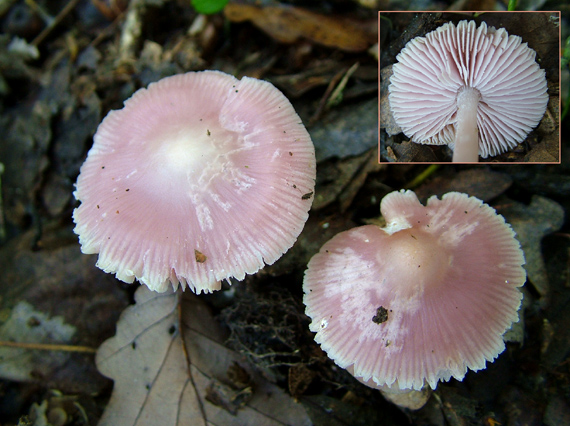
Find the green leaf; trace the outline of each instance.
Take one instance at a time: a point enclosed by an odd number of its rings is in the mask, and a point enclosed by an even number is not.
[[[562,50],[561,63],[562,68],[563,68],[567,67],[570,62],[570,38],[569,36],[566,40],[565,46]]]
[[[223,10],[223,9],[229,0],[191,0],[192,5],[198,13],[200,13],[208,15],[217,13]]]

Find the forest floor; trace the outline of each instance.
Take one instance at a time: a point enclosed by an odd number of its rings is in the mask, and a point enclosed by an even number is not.
[[[128,322],[122,312],[146,295],[137,284],[125,284],[95,267],[97,255],[83,255],[73,229],[74,185],[99,123],[110,110],[119,108],[138,89],[172,74],[209,69],[269,80],[290,99],[314,140],[317,160],[317,181],[310,217],[296,244],[274,264],[215,293],[179,302],[180,311],[195,304],[209,313],[201,321],[215,323],[216,330],[205,344],[212,358],[245,368],[255,384],[232,387],[219,376],[204,389],[195,375],[193,385],[199,396],[198,417],[213,424],[416,425],[570,425],[570,163],[568,139],[557,137],[568,132],[568,121],[559,124],[559,47],[549,31],[545,42],[534,38],[549,82],[549,114],[539,129],[513,152],[479,165],[410,164],[414,161],[449,161],[449,149],[410,146],[401,135],[390,137],[379,123],[379,67],[391,66],[404,31],[426,32],[433,23],[455,18],[448,11],[423,17],[386,15],[393,24],[378,55],[378,10],[396,10],[403,7],[395,2],[355,0],[229,3],[222,12],[208,16],[197,14],[187,0],[79,0],[44,2],[2,0],[0,6],[0,161],[1,165],[0,234],[0,425],[96,425],[102,416],[117,415],[124,394],[113,393],[113,381],[101,374],[95,362],[95,351],[116,333],[117,324]],[[314,341],[303,305],[303,275],[310,258],[336,233],[379,220],[379,203],[386,194],[399,189],[413,189],[421,201],[455,190],[486,201],[512,225],[525,252],[527,276],[520,322],[509,336],[505,351],[483,371],[468,373],[464,380],[441,383],[421,410],[400,409],[335,365]],[[533,5],[545,10],[564,10],[559,24],[564,41],[568,36],[568,6],[556,1]],[[411,9],[446,10],[460,3],[414,2]],[[240,423],[245,407],[267,423]],[[257,408],[262,388],[274,416]],[[279,412],[279,406],[295,407],[295,418]],[[158,405],[181,404],[168,399],[168,385]],[[32,348],[6,346],[6,342],[37,344]],[[138,406],[121,405],[143,412],[148,401]],[[567,69],[561,78],[567,93]],[[165,424],[189,424],[180,419]]]

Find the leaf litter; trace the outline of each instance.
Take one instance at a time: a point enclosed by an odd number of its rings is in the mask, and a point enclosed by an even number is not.
[[[12,341],[36,343],[51,342],[70,342],[76,331],[75,327],[66,323],[62,317],[51,317],[42,312],[36,311],[32,305],[24,301],[20,301],[11,311],[10,317],[0,328],[0,341]],[[0,347],[0,376],[12,380],[25,382],[34,380],[34,372],[39,371],[43,374],[50,375],[67,361],[69,353],[56,352],[30,351],[22,348],[10,347]]]
[[[134,295],[136,303],[125,310],[117,324],[117,335],[101,345],[97,354],[96,363],[101,373],[115,381],[111,398],[99,423],[100,426],[112,425],[137,426],[161,424],[165,426],[198,425],[276,425],[311,425],[310,420],[304,409],[278,387],[268,382],[246,362],[243,356],[226,348],[224,344],[225,336],[206,306],[199,298],[192,294],[171,291],[160,294],[141,286]],[[235,380],[236,369],[240,374],[247,379]]]

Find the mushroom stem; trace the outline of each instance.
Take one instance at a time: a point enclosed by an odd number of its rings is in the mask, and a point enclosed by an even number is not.
[[[358,381],[371,388],[379,390],[385,399],[402,408],[407,408],[413,410],[418,410],[426,404],[432,394],[432,390],[426,383],[420,390],[408,389],[401,389],[395,383],[390,386],[377,384],[373,378],[366,381],[361,377],[355,377]],[[354,366],[352,365],[346,369],[354,376]]]
[[[453,158],[453,162],[478,162],[479,145],[478,138],[477,115],[477,110],[480,98],[480,94],[478,90],[470,87],[465,87],[458,95],[457,100],[458,106],[456,126],[456,137]]]

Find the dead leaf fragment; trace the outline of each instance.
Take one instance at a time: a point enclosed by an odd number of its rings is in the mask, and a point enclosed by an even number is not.
[[[194,251],[195,255],[195,258],[196,262],[200,263],[204,263],[207,259],[207,258],[204,254],[199,251],[195,249]]]
[[[352,105],[347,104],[330,111],[322,120],[309,129],[315,146],[316,158],[318,163],[332,157],[342,158],[359,155],[371,148],[377,148],[378,144],[378,99],[371,99]]]
[[[308,365],[302,364],[298,364],[291,367],[288,372],[288,385],[289,391],[293,396],[297,398],[301,396],[306,391],[308,387],[316,376],[316,372],[310,369]]]
[[[336,200],[340,201],[340,211],[343,212],[347,210],[363,185],[367,177],[370,173],[377,172],[384,166],[379,164],[377,160],[377,149],[373,148],[360,155],[353,157],[348,157],[338,161],[321,163],[320,175],[317,180],[320,190],[316,195],[312,208],[314,210],[322,209]]]
[[[15,305],[8,319],[0,328],[0,340],[14,342],[43,343],[68,343],[76,332],[76,328],[71,325],[65,323],[62,317],[51,317],[42,312],[35,311],[31,304],[23,301]],[[22,348],[8,347],[0,347],[0,378],[23,382],[36,381],[38,373],[46,377],[51,377],[52,373],[63,365],[69,358],[69,353],[37,351]]]
[[[239,409],[243,407],[246,403],[250,401],[252,396],[252,389],[249,387],[239,390],[216,380],[212,380],[206,389],[206,400],[219,407],[227,411],[232,415],[236,415]]]
[[[534,195],[529,206],[512,201],[503,209],[498,210],[511,225],[515,232],[525,255],[525,267],[529,280],[541,296],[551,297],[549,290],[549,282],[544,261],[541,250],[541,241],[545,236],[557,231],[561,228],[564,222],[564,208],[556,202],[547,198]]]
[[[82,254],[70,224],[62,227],[59,219],[55,222],[44,222],[39,236],[35,228],[8,241],[0,250],[0,321],[5,321],[16,306],[24,301],[33,306],[33,310],[48,315],[52,320],[55,316],[63,318],[63,322],[76,330],[71,341],[58,334],[52,334],[51,338],[42,339],[31,335],[25,339],[20,335],[11,341],[50,344],[71,344],[75,347],[96,347],[114,333],[118,315],[128,304],[127,295],[117,284],[115,278],[95,267],[95,257]],[[54,369],[46,368],[44,363],[57,353],[50,350],[33,350],[40,362],[35,361],[34,378],[50,389],[57,389],[67,394],[98,394],[108,387],[108,382],[97,371],[92,361],[92,355],[70,354],[67,347],[65,351],[58,350],[57,354],[65,356],[64,362]],[[35,329],[44,327],[44,322],[40,316],[34,314],[29,323]]]
[[[303,407],[297,404],[280,389],[261,378],[240,356],[223,345],[224,336],[205,305],[194,295],[177,292],[156,293],[141,285],[135,295],[136,303],[125,310],[118,323],[116,336],[106,341],[99,349],[96,360],[100,372],[115,381],[113,393],[99,425],[143,426],[147,425],[176,426],[216,425],[243,426],[311,425],[310,420]],[[240,375],[250,377],[248,385],[240,389],[236,386],[235,372],[237,364],[243,371]]]
[[[397,124],[391,111],[389,100],[389,91],[390,77],[393,75],[392,64],[380,70],[380,128],[385,129],[388,135],[395,135],[401,133],[402,129]]]
[[[342,17],[335,17],[322,15],[300,8],[282,5],[276,6],[259,7],[245,4],[229,3],[224,10],[225,17],[233,22],[251,21],[253,24],[276,40],[282,43],[293,43],[300,39],[306,39],[325,46],[353,52],[364,51],[370,47],[376,41],[377,35],[367,31],[365,26]]]

